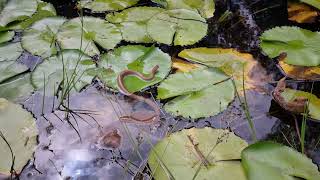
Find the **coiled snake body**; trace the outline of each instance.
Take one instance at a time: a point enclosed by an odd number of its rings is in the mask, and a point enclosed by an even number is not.
[[[135,76],[145,81],[149,81],[153,80],[160,66],[156,65],[151,71],[151,73],[149,77],[147,77],[140,73],[135,71],[129,70],[125,70],[120,73],[117,78],[117,82],[119,89],[120,93],[121,93],[129,97],[143,102],[147,104],[153,109],[154,113],[151,117],[144,118],[140,117],[139,116],[138,118],[139,114],[133,113],[131,115],[125,116],[120,117],[120,120],[129,121],[129,122],[133,120],[135,121],[147,123],[149,122],[153,122],[159,120],[160,116],[160,109],[156,103],[151,100],[141,96],[135,95],[134,93],[130,93],[126,88],[124,84],[124,78],[127,76]]]

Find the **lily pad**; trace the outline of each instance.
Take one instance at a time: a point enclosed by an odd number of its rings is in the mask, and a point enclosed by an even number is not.
[[[0,57],[0,62],[5,61],[14,61],[20,57],[23,51],[23,50],[20,43],[9,43],[11,44],[6,44],[0,45],[0,52],[1,56]]]
[[[198,12],[205,18],[209,18],[213,17],[215,9],[215,5],[214,0],[153,0],[153,1],[162,5],[166,8],[169,9],[183,9],[194,10],[192,11]]]
[[[149,43],[154,41],[150,38],[150,37],[147,32],[147,22],[155,15],[159,13],[164,11],[165,10],[160,8],[154,7],[134,7],[125,10],[121,12],[118,12],[107,14],[106,18],[109,22],[118,24],[118,27],[120,27],[122,32],[123,39],[130,42],[145,43]]]
[[[184,130],[170,135],[154,146],[149,155],[148,163],[152,172],[152,176],[155,180],[178,179],[192,180],[190,179],[203,180],[207,179],[224,180],[231,179],[246,180],[246,177],[242,168],[240,160],[241,152],[243,149],[247,147],[247,143],[243,140],[227,130],[208,128],[199,129],[193,128],[192,129]]]
[[[207,32],[208,26],[205,19],[203,18],[197,13],[193,11],[184,9],[178,9],[174,10],[169,10],[158,14],[151,18],[148,22],[147,29],[148,33],[152,39],[160,43],[171,45],[172,43],[175,45],[191,45],[196,43],[206,36]]]
[[[309,116],[314,119],[320,121],[320,100],[317,96],[307,92],[286,88],[281,94],[284,99],[286,102],[290,102],[298,98],[305,98],[309,100]]]
[[[22,37],[22,44],[23,48],[29,52],[34,55],[40,56],[44,58],[49,57],[56,54],[57,52],[56,43],[57,33],[61,25],[65,22],[65,18],[56,17],[52,17],[50,18],[46,18],[39,21],[32,25],[29,29],[25,31]]]
[[[2,31],[4,32],[0,32],[0,43],[8,42],[8,41],[12,40],[15,34],[14,31]]]
[[[274,58],[278,56],[282,53],[287,53],[287,57],[285,61],[287,64],[301,66],[316,66],[320,65],[320,48],[318,42],[320,42],[320,32],[314,32],[304,29],[296,27],[288,27],[284,26],[282,27],[277,27],[267,31],[263,33],[261,37],[260,36],[261,41],[260,45],[262,49],[269,57]]]
[[[31,17],[36,11],[37,9],[37,0],[10,0],[6,5],[0,15],[0,28],[1,26],[4,27],[8,25],[8,24],[17,21],[21,21]]]
[[[300,0],[300,1],[310,5],[318,9],[320,9],[320,1],[318,0]]]
[[[56,16],[56,11],[53,5],[52,4],[41,1],[38,1],[38,5],[37,10],[31,17],[24,20],[20,22],[11,24],[6,28],[13,30],[20,30],[25,29],[29,27],[34,23],[40,20],[45,18],[50,17]]]
[[[23,74],[9,81],[2,83],[0,83],[0,98],[4,98],[10,101],[12,101],[14,102],[31,94],[34,90],[34,89],[31,83],[31,77],[30,73],[26,73],[28,74]]]
[[[29,68],[26,66],[20,63],[18,63],[14,61],[3,61],[1,62],[0,63],[0,83],[8,79],[24,72],[28,70]]]
[[[35,124],[35,120],[32,115],[21,107],[20,105],[14,104],[6,100],[7,99],[0,98],[0,130],[10,145],[13,151],[15,158],[14,169],[19,173],[31,158],[37,144],[37,129]],[[0,138],[0,152],[1,156],[0,167],[0,173],[5,174],[10,174],[10,170],[12,162],[11,155],[9,148],[5,142]]]
[[[89,75],[88,72],[96,67],[94,62],[92,61],[90,57],[83,54],[76,50],[65,50],[61,54],[49,58],[44,60],[41,64],[37,66],[32,74],[31,79],[35,89],[39,90],[45,86],[45,91],[49,94],[53,94],[53,92],[57,92],[57,89],[61,86],[65,86],[62,88],[68,88],[79,91],[85,86],[91,83],[94,76]]]
[[[91,10],[94,12],[115,11],[122,10],[126,8],[134,5],[138,3],[139,0],[81,0],[80,2],[80,6]]]
[[[57,38],[60,45],[62,49],[78,49],[90,56],[99,55],[100,53],[95,43],[103,48],[108,49],[112,49],[122,40],[121,31],[114,25],[106,21],[99,18],[91,17],[78,17],[80,18],[75,18],[63,24],[59,31]]]
[[[177,97],[165,104],[164,108],[168,112],[176,116],[182,116],[188,118],[196,119],[200,118],[213,116],[221,112],[227,108],[229,104],[233,101],[235,94],[235,90],[232,81],[228,80],[228,76],[216,69],[211,68],[207,69],[200,68],[186,73],[177,73],[170,76],[166,80],[162,82],[158,88],[158,99],[165,99],[173,97]]]
[[[117,76],[124,70],[128,69],[136,71],[145,74],[150,74],[151,70],[154,66],[159,65],[159,69],[155,76],[154,80],[150,81],[144,81],[136,77],[132,76],[127,77],[124,79],[124,83],[127,89],[131,92],[136,92],[145,88],[153,85],[160,82],[167,76],[171,69],[171,60],[169,55],[163,52],[157,47],[146,47],[138,45],[133,45],[131,46],[123,46],[114,50],[114,51],[107,54],[102,55],[99,65],[105,69],[103,77],[99,77],[106,85],[116,90],[118,89],[117,82]]]
[[[249,180],[292,180],[298,178],[309,180],[316,180],[320,179],[320,174],[316,165],[312,163],[312,160],[307,158],[306,156],[290,148],[277,143],[269,142],[258,142],[258,143],[251,145],[242,151],[242,164],[245,170]]]
[[[318,12],[315,9],[308,5],[303,3],[289,2],[288,3],[288,17],[290,21],[294,21],[298,23],[315,23],[316,21],[317,16],[319,16]]]

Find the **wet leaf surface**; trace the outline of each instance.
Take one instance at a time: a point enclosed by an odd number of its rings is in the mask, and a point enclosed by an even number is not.
[[[19,173],[32,157],[32,155],[36,147],[37,143],[37,129],[35,125],[35,121],[32,115],[21,107],[20,105],[14,104],[6,100],[7,99],[0,98],[0,130],[10,145],[14,154],[15,158],[14,169]],[[10,169],[12,162],[10,150],[6,143],[1,139],[0,142],[0,152],[1,156],[0,167],[0,172],[4,174],[10,174]]]
[[[310,5],[316,7],[314,8],[320,9],[320,4],[319,0],[302,0],[300,1]]]
[[[122,10],[126,8],[134,5],[138,3],[139,0],[100,0],[81,0],[80,2],[80,6],[85,8],[90,9],[94,12],[115,11]]]
[[[9,41],[13,39],[11,38],[13,38],[15,34],[14,31],[2,31],[4,32],[0,32],[0,43],[8,42]]]

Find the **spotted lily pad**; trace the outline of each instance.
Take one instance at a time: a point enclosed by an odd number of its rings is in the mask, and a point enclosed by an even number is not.
[[[277,27],[267,31],[263,33],[261,37],[260,36],[261,41],[260,45],[262,49],[269,57],[274,58],[278,56],[282,53],[287,53],[287,57],[285,63],[292,65],[303,66],[316,66],[320,65],[320,49],[319,45],[320,39],[320,32],[314,32],[304,29],[296,27],[289,27],[283,26],[285,27]]]
[[[95,68],[95,63],[91,59],[91,58],[83,54],[76,50],[65,50],[61,54],[49,58],[44,60],[44,62],[37,66],[33,73],[31,77],[32,83],[37,90],[41,89],[45,86],[45,90],[49,95],[56,91],[62,85],[65,89],[68,88],[79,91],[85,86],[91,83],[93,76],[87,73]]]
[[[246,177],[241,165],[240,159],[242,150],[247,147],[247,143],[243,140],[227,130],[208,128],[199,129],[194,128],[190,129],[186,129],[170,135],[154,146],[149,155],[148,163],[152,172],[152,176],[155,180],[178,179],[193,180],[191,179],[202,180],[209,179],[222,180],[227,180],[231,179],[246,180]]]
[[[6,26],[10,23],[17,21],[21,21],[31,17],[36,11],[37,9],[37,0],[10,0],[6,5],[2,11],[0,15],[0,27],[4,27]]]
[[[175,10],[169,10],[158,14],[151,18],[148,22],[147,29],[148,33],[152,39],[158,42],[170,45],[173,43],[175,45],[191,45],[196,43],[202,39],[207,34],[207,30],[208,26],[205,19],[201,17],[198,13],[190,10],[182,9],[177,9]]]
[[[39,21],[32,25],[29,29],[24,32],[22,39],[22,44],[23,48],[29,52],[34,55],[40,56],[44,58],[49,57],[56,54],[57,53],[56,42],[56,36],[59,29],[61,25],[65,22],[65,18],[55,17],[50,17],[52,18],[47,18]]]
[[[15,34],[14,31],[2,31],[4,32],[0,32],[0,43],[8,42],[8,41],[12,40]]]
[[[281,94],[282,97],[284,98],[285,102],[290,102],[298,98],[305,98],[309,100],[309,116],[314,119],[320,121],[320,99],[315,95],[307,92],[286,88]]]
[[[80,2],[80,6],[91,10],[94,12],[115,11],[122,10],[126,8],[134,5],[138,3],[139,0],[81,0]]]
[[[205,117],[213,116],[221,112],[227,108],[230,102],[234,100],[235,91],[232,83],[224,73],[217,69],[211,68],[201,68],[185,73],[178,73],[171,75],[164,81],[158,86],[158,99],[165,99],[177,97],[165,104],[165,110],[171,113],[176,116],[182,116],[186,118],[191,118],[195,119]]]
[[[155,15],[159,13],[164,11],[165,10],[160,8],[154,7],[133,7],[120,12],[111,13],[106,16],[106,18],[109,22],[119,24],[117,25],[121,28],[123,39],[130,42],[145,43],[149,43],[153,41],[149,36],[147,32],[147,22]]]
[[[320,9],[320,1],[318,0],[300,0],[300,1],[310,5],[318,9]]]
[[[0,130],[10,145],[13,151],[15,158],[14,169],[19,173],[31,158],[37,144],[37,129],[35,124],[35,120],[32,115],[21,107],[20,105],[14,104],[6,100],[7,99],[0,98]],[[10,174],[10,170],[12,162],[10,150],[6,143],[0,137],[0,152],[1,156],[0,167],[0,173],[5,174]]]
[[[153,0],[153,1],[162,5],[166,8],[169,9],[183,9],[194,10],[192,11],[198,12],[205,18],[209,18],[213,17],[215,9],[215,5],[214,0]]]
[[[106,85],[116,90],[118,89],[116,78],[124,70],[128,69],[136,71],[148,75],[151,71],[154,66],[158,65],[159,67],[158,71],[155,76],[154,80],[150,81],[144,81],[136,77],[131,76],[124,78],[124,83],[127,89],[131,92],[135,92],[160,82],[162,80],[167,76],[171,69],[171,60],[169,55],[163,52],[159,48],[153,47],[146,47],[138,45],[134,45],[130,46],[123,46],[114,50],[114,51],[107,54],[102,55],[99,65],[105,69],[103,74],[99,78],[104,81]]]
[[[249,180],[291,180],[299,178],[309,180],[316,180],[320,179],[320,174],[316,165],[312,163],[312,160],[307,158],[306,156],[290,148],[277,143],[269,142],[260,142],[251,145],[242,151],[242,163],[246,173]]]
[[[112,49],[122,40],[121,31],[114,25],[106,21],[99,18],[91,17],[81,17],[75,18],[70,20],[63,24],[59,31],[57,38],[60,45],[63,49],[78,49],[90,56],[99,55],[100,53],[96,45],[97,44],[103,48],[108,49]]]

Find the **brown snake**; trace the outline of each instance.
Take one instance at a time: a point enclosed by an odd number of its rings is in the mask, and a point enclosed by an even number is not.
[[[128,116],[124,116],[120,117],[121,120],[130,121],[132,120],[146,123],[155,121],[159,120],[160,116],[160,109],[156,103],[151,100],[141,96],[135,95],[134,93],[130,93],[126,88],[124,84],[124,78],[127,76],[135,76],[145,81],[149,81],[153,80],[160,66],[156,65],[151,71],[150,77],[146,77],[142,74],[138,72],[130,70],[125,70],[120,73],[117,78],[117,82],[119,89],[120,93],[121,93],[129,97],[145,103],[149,105],[153,109],[155,113],[150,117],[146,118],[141,118],[136,116],[139,114],[132,114]]]

